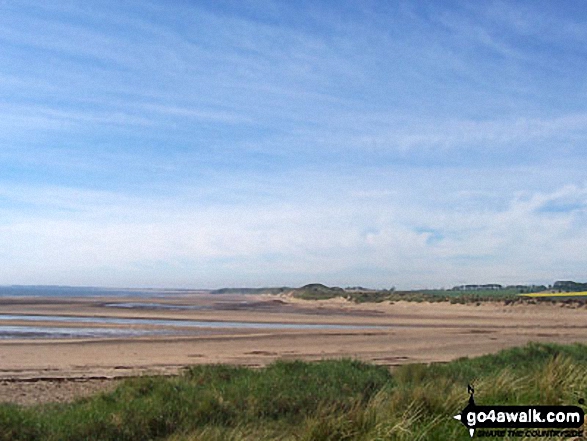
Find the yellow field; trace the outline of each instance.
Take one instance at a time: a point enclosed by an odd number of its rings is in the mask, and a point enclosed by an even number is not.
[[[531,297],[574,297],[587,296],[587,291],[582,291],[584,292],[577,292],[555,293],[536,293],[524,294],[520,294],[520,296]]]

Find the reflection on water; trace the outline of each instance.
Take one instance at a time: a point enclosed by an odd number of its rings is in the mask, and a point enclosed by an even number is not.
[[[158,319],[136,318],[100,317],[70,316],[44,315],[24,315],[0,314],[0,320],[44,321],[49,322],[89,323],[110,324],[135,325],[169,326],[178,327],[233,328],[285,329],[371,329],[388,328],[384,326],[339,325],[341,324],[308,324],[286,323],[247,322],[227,321],[186,320],[182,319]]]
[[[327,324],[264,323],[260,322],[212,321],[198,320],[129,318],[107,317],[64,316],[52,315],[30,315],[0,314],[0,321],[27,321],[59,323],[88,323],[114,325],[147,326],[156,326],[176,328],[253,329],[278,329],[301,330],[306,329],[321,330],[336,329],[345,330],[374,329],[388,329],[388,326],[370,326]],[[54,337],[94,337],[117,336],[131,336],[174,333],[173,331],[165,330],[156,331],[151,329],[107,328],[78,328],[74,327],[66,328],[61,328],[38,325],[34,326],[0,325],[0,338],[7,338],[24,337],[32,338],[45,336]]]

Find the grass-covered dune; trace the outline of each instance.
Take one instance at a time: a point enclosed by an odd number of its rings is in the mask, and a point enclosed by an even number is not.
[[[305,300],[323,300],[341,297],[356,303],[362,303],[392,301],[440,302],[463,303],[474,303],[486,301],[520,301],[529,299],[519,296],[519,290],[515,289],[489,290],[478,290],[460,291],[437,289],[439,290],[419,290],[407,291],[385,290],[351,289],[344,289],[337,287],[330,287],[320,284],[311,284],[288,291],[295,297]]]
[[[383,290],[347,290],[336,287],[329,287],[319,284],[313,284],[289,291],[293,297],[305,300],[324,300],[336,298],[343,298],[356,303],[373,303],[402,301],[419,302],[449,302],[455,304],[479,304],[483,302],[501,302],[505,304],[526,303],[534,304],[538,302],[551,303],[563,303],[575,306],[584,306],[587,302],[587,292],[541,293],[520,294],[520,290],[512,288],[497,290],[451,290],[435,289],[407,291]]]
[[[467,404],[467,383],[474,383],[477,404],[578,404],[580,398],[587,398],[587,346],[575,344],[566,346],[531,344],[525,347],[506,350],[497,354],[471,359],[460,359],[447,364],[409,365],[396,368],[391,374],[387,368],[349,360],[313,362],[278,362],[261,369],[214,365],[189,367],[178,377],[144,377],[127,380],[114,391],[71,403],[22,407],[5,404],[0,406],[0,440],[239,440],[243,439],[318,440],[470,440],[464,427],[452,418]]]

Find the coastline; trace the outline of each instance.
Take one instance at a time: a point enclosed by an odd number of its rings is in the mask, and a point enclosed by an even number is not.
[[[281,295],[214,296],[200,294],[173,298],[141,299],[141,303],[156,302],[179,306],[208,305],[210,309],[134,309],[109,307],[104,305],[128,300],[99,298],[49,299],[25,302],[4,298],[0,300],[3,314],[14,314],[183,320],[258,322],[269,323],[383,326],[375,329],[279,329],[231,328],[187,330],[186,335],[172,335],[104,338],[20,339],[0,339],[0,401],[23,402],[41,402],[51,398],[50,393],[41,393],[41,384],[90,385],[93,381],[104,386],[120,378],[147,374],[174,375],[185,366],[195,364],[222,363],[259,367],[278,359],[317,360],[327,358],[354,358],[390,367],[410,363],[446,362],[460,357],[471,357],[496,352],[502,349],[534,342],[570,343],[587,341],[587,327],[584,323],[584,307],[577,309],[551,304],[526,304],[506,305],[502,303],[462,304],[405,302],[370,304],[356,304],[340,299],[305,301]],[[24,401],[14,394],[16,383],[26,389]],[[52,326],[41,320],[36,325]],[[18,321],[11,321],[14,326],[23,325]]]

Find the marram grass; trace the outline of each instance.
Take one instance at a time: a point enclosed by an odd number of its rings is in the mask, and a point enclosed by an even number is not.
[[[148,440],[155,439],[181,441],[210,440],[464,440],[471,439],[463,426],[452,418],[467,404],[467,383],[475,384],[477,404],[578,404],[581,398],[587,398],[587,346],[581,345],[531,344],[482,357],[456,360],[447,364],[409,365],[396,368],[391,374],[387,368],[350,360],[336,360],[317,362],[278,362],[259,370],[219,365],[193,366],[177,377],[146,377],[127,380],[114,391],[71,403],[26,407],[0,405],[0,440]]]

